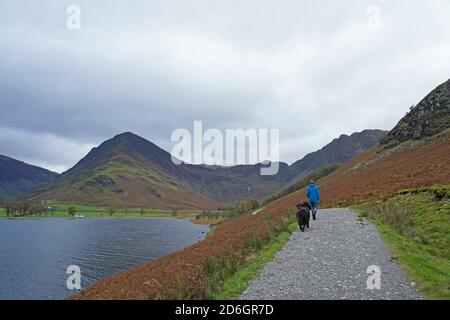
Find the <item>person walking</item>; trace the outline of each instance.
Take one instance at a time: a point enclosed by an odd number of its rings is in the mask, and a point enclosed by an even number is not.
[[[316,220],[317,210],[318,203],[320,199],[320,193],[318,188],[315,184],[315,180],[311,179],[309,184],[306,189],[306,196],[308,197],[310,205],[311,205],[312,209],[313,220]]]

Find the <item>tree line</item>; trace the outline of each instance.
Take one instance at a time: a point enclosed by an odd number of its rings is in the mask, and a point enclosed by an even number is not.
[[[36,203],[22,202],[17,201],[15,202],[7,202],[2,205],[5,211],[6,217],[21,217],[37,215],[40,216],[48,214],[49,209],[48,205],[40,203]]]
[[[56,209],[46,203],[37,203],[21,201],[13,201],[7,202],[3,201],[0,205],[4,210],[6,217],[18,217],[41,216],[46,216],[50,213],[51,215]],[[74,217],[77,211],[76,207],[70,207],[66,209],[69,216]]]

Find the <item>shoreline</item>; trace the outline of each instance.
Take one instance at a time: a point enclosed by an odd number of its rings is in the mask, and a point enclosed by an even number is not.
[[[223,222],[223,221],[214,222],[214,221],[209,222],[203,221],[198,221],[193,217],[180,217],[158,216],[146,216],[142,217],[136,216],[128,216],[130,217],[122,216],[116,216],[118,217],[110,216],[100,216],[78,217],[50,216],[34,216],[16,217],[12,217],[0,216],[0,220],[28,220],[51,219],[61,219],[72,220],[95,219],[103,220],[112,219],[121,219],[126,220],[141,219],[145,219],[152,220],[150,219],[161,220],[189,220],[193,224],[209,226],[211,228]]]
[[[101,219],[146,219],[150,218],[161,219],[189,219],[193,224],[208,225],[214,225],[223,221],[223,216],[219,219],[211,219],[208,217],[199,217],[202,212],[207,212],[204,210],[184,209],[179,211],[173,210],[154,208],[132,208],[115,210],[111,213],[108,209],[101,207],[96,207],[84,204],[74,203],[58,203],[52,205],[55,209],[39,215],[40,214],[27,215],[23,216],[19,214],[8,216],[7,217],[5,208],[0,207],[0,219],[43,219],[47,218],[72,219],[90,219],[94,218]],[[74,216],[69,215],[68,210],[69,207],[76,207],[76,212]]]

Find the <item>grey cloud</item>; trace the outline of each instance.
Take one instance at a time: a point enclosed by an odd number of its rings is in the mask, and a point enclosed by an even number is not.
[[[382,12],[381,30],[366,29],[366,9],[373,1],[285,1],[281,3],[272,1],[132,1],[17,1],[0,3],[0,94],[2,98],[0,124],[0,152],[51,168],[68,168],[92,146],[122,131],[132,131],[170,150],[170,133],[177,128],[192,128],[193,120],[204,120],[205,127],[224,128],[280,128],[281,160],[292,162],[309,152],[318,149],[335,137],[368,128],[390,129],[408,108],[441,82],[449,78],[450,66],[450,4],[442,1],[376,1]],[[65,27],[66,7],[74,3],[80,5],[82,12],[82,30],[69,32]],[[42,139],[40,151],[35,148],[38,139]],[[67,156],[69,150],[76,150]]]

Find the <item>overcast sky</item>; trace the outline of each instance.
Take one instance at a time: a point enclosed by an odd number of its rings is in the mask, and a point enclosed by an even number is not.
[[[1,0],[0,5],[0,153],[59,172],[69,169],[94,146],[122,131],[132,131],[171,151],[170,135],[175,128],[192,129],[194,120],[203,120],[205,128],[280,128],[281,160],[290,163],[323,146],[336,137],[369,128],[391,129],[410,107],[450,76],[450,0],[388,0],[384,1],[346,0],[284,0],[280,1],[248,0],[211,1],[207,0],[134,0],[130,1],[100,0],[26,0]],[[81,10],[81,30],[67,29],[67,6],[77,4]]]

